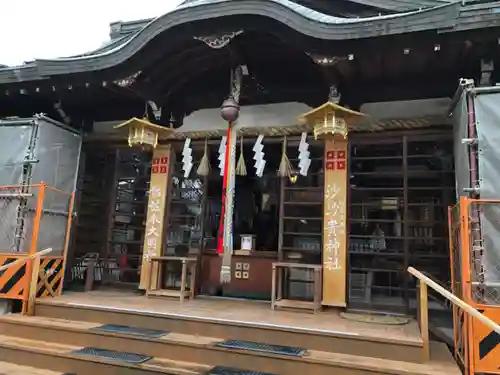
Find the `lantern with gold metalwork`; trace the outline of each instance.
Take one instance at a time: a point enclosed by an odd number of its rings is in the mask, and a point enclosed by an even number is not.
[[[160,136],[173,132],[173,129],[166,128],[152,123],[146,119],[140,119],[135,117],[113,127],[116,129],[124,129],[128,128],[128,143],[130,147],[139,146],[143,148],[155,148],[158,144]]]
[[[313,126],[313,131],[315,139],[322,138],[328,135],[333,136],[340,136],[344,139],[347,139],[349,129],[349,125],[355,122],[365,115],[359,112],[345,108],[331,101],[329,101],[324,104],[304,114],[300,118],[301,120]]]

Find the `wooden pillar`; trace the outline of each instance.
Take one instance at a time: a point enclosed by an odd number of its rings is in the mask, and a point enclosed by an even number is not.
[[[169,183],[174,163],[174,155],[171,145],[158,145],[153,152],[152,165],[146,222],[142,259],[139,289],[145,290],[150,280],[152,285],[156,285],[160,274],[160,270],[157,262],[153,267],[149,268],[149,259],[154,256],[161,256],[165,237],[164,232],[168,225],[165,225],[166,215],[168,208]]]
[[[335,87],[330,87],[331,97],[329,101],[317,108],[301,116],[299,120],[314,126],[314,138],[325,140],[324,171],[324,190],[323,245],[322,254],[323,272],[322,305],[330,306],[345,307],[347,302],[346,291],[348,273],[346,268],[347,262],[347,234],[348,228],[346,224],[347,218],[347,190],[349,186],[348,163],[348,138],[349,126],[365,116],[361,113],[338,105],[334,96],[336,92]]]
[[[341,136],[333,135],[325,136],[324,179],[324,205],[323,236],[323,252],[322,256],[323,266],[323,278],[322,305],[342,307],[346,307],[347,266],[347,233],[348,229],[346,225],[348,178],[347,168],[348,150],[348,140]]]

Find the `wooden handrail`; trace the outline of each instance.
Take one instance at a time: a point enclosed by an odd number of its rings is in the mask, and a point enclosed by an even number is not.
[[[500,334],[500,326],[480,312],[469,305],[456,296],[445,289],[428,277],[421,272],[412,267],[408,267],[408,272],[417,278],[422,281],[441,295],[465,311],[472,316],[476,318],[488,327],[499,334]]]
[[[7,264],[0,267],[0,272],[19,264],[36,258],[47,254],[53,251],[53,249],[51,248],[46,248],[48,249],[41,250],[41,251],[18,259],[13,262]]]

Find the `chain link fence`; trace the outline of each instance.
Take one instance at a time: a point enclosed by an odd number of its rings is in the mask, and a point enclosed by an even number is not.
[[[28,253],[32,238],[32,228],[34,220],[34,215],[30,214],[30,208],[35,210],[40,189],[39,185],[21,185],[17,186],[0,186],[0,252],[5,253]]]
[[[73,194],[61,191],[43,184],[33,184],[35,185],[0,186],[0,253],[32,253],[43,248],[53,248],[52,256],[62,256],[66,247],[71,222]]]
[[[471,290],[473,300],[477,303],[488,305],[500,305],[500,244],[492,240],[500,237],[500,201],[482,200],[470,200],[468,208],[469,234],[470,244],[469,242],[471,278]]]
[[[464,247],[462,243],[462,235],[463,231],[461,218],[460,203],[450,207],[448,211],[450,244],[451,283],[451,292],[463,301],[464,297],[464,277],[462,267],[463,263],[463,251]],[[466,319],[465,312],[452,304],[453,312],[454,332],[454,353],[456,360],[460,362],[464,367],[467,367],[468,361],[467,339],[468,335],[468,329],[466,329],[468,322]]]

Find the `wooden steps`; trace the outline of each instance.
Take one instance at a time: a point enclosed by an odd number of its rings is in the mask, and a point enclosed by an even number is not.
[[[329,330],[301,328],[281,325],[239,321],[231,318],[223,319],[212,317],[192,316],[176,313],[161,313],[84,305],[58,303],[51,301],[39,301],[37,305],[36,315],[45,317],[105,324],[119,324],[127,326],[164,330],[179,333],[224,339],[235,339],[253,341],[257,338],[260,342],[305,348],[312,350],[343,354],[366,356],[391,360],[396,358],[401,361],[416,363],[423,363],[422,341],[402,338],[395,339],[382,329],[374,334],[365,334],[361,335]],[[270,314],[270,310],[265,310],[266,314]]]
[[[101,374],[112,375],[150,375],[154,374],[189,375],[200,375],[205,373],[210,370],[210,366],[197,365],[193,363],[186,363],[155,358],[145,363],[137,365],[128,364],[121,362],[109,361],[76,355],[70,352],[82,348],[77,346],[50,343],[40,340],[34,340],[0,335],[0,360],[4,360],[10,362],[14,360],[21,361],[29,361],[30,364],[39,368],[45,368],[57,371],[79,375]]]
[[[0,360],[15,362],[29,355],[31,365],[56,371],[74,372],[78,375],[97,374],[194,374],[209,374],[213,366],[224,366],[281,375],[311,374],[320,375],[366,375],[370,374],[391,375],[460,375],[459,371],[446,347],[440,344],[434,344],[431,351],[434,359],[426,365],[400,361],[396,355],[392,359],[368,357],[374,353],[357,354],[337,353],[330,351],[322,351],[301,345],[308,350],[304,357],[295,357],[250,351],[221,348],[214,345],[229,335],[207,336],[205,331],[222,333],[224,324],[219,322],[213,327],[210,322],[201,323],[179,319],[177,327],[174,318],[144,317],[139,318],[124,312],[119,321],[113,320],[113,312],[103,310],[94,315],[88,311],[80,316],[81,320],[71,320],[50,316],[25,317],[17,315],[0,316]],[[118,351],[129,351],[155,358],[138,365],[134,365],[73,354],[73,350],[89,346]],[[103,323],[125,324],[134,323],[127,326],[171,330],[168,334],[154,338],[122,333],[97,331],[96,327]],[[37,309],[37,314],[71,316],[82,313],[75,307],[67,307],[62,311]],[[282,330],[271,330],[275,335],[281,331],[285,331],[299,343],[306,333]],[[266,329],[254,328],[252,340],[276,343],[276,340],[264,341],[260,335]],[[230,338],[247,339],[231,335],[246,332],[235,330],[229,324]],[[344,338],[328,337],[332,341]],[[199,328],[203,329],[197,333],[193,331]]]
[[[63,373],[57,372],[25,366],[20,365],[6,362],[0,362],[0,375],[64,375]]]

